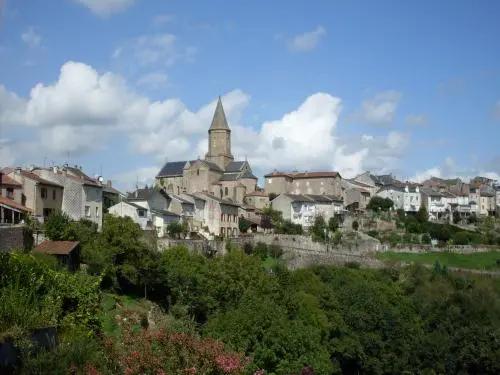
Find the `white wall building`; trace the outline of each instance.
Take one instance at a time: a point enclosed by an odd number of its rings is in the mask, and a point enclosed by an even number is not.
[[[109,213],[115,216],[122,217],[130,217],[133,221],[139,225],[142,230],[148,229],[148,222],[151,226],[152,221],[151,214],[148,209],[148,208],[141,205],[135,203],[123,201],[114,205],[109,208]]]
[[[422,202],[422,196],[419,186],[414,186],[406,185],[404,189],[403,198],[403,208],[405,212],[410,213],[418,212],[421,206]]]
[[[404,188],[396,187],[397,186],[388,185],[390,186],[385,186],[380,189],[376,194],[376,196],[378,196],[382,198],[388,198],[392,200],[394,204],[394,209],[404,209]]]

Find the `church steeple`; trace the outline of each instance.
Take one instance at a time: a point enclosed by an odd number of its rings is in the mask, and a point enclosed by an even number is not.
[[[222,104],[221,98],[219,95],[215,111],[211,125],[208,131],[217,129],[222,130],[230,130]]]
[[[224,170],[226,166],[235,159],[231,153],[231,131],[229,127],[223,107],[221,97],[219,96],[211,125],[208,131],[209,137],[209,145],[208,152],[205,157],[206,160],[216,163],[221,168]]]

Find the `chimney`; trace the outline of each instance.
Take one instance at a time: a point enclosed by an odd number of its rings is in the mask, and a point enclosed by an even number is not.
[[[15,173],[18,174],[20,174],[21,170],[22,170],[21,167],[16,167],[15,169]]]
[[[138,190],[136,189],[134,193],[134,197],[137,198],[138,198]]]
[[[112,186],[112,181],[111,180],[107,180],[106,183],[106,187],[111,188]]]

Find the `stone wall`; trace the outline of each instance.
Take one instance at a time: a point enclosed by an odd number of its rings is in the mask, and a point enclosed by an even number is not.
[[[23,225],[10,225],[8,226],[0,226],[0,252],[10,252],[15,250],[19,250],[30,249],[33,245],[33,239],[25,229]]]
[[[318,265],[322,264],[327,265],[335,265],[342,266],[351,263],[358,263],[361,267],[370,268],[381,268],[386,267],[384,263],[374,258],[358,254],[348,253],[343,253],[335,251],[331,251],[327,253],[319,252],[294,250],[296,251],[289,251],[284,253],[281,260],[291,269],[305,268],[314,265]]]
[[[226,245],[225,241],[207,240],[178,239],[160,238],[162,239],[158,239],[158,250],[179,246],[185,246],[189,251],[201,254],[206,254],[208,253],[220,255],[226,253]]]

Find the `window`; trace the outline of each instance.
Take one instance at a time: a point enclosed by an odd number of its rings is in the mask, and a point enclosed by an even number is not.
[[[197,171],[197,176],[201,175],[200,174],[199,168]]]
[[[142,218],[146,216],[146,214],[145,210],[140,210],[140,209],[136,212],[138,212],[138,216]]]
[[[6,194],[7,198],[9,198],[13,199],[14,197],[14,189],[12,188],[7,188],[6,190]]]
[[[225,228],[222,227],[221,230],[221,236],[224,236],[225,234]]]
[[[225,196],[229,195],[228,194],[228,187],[225,187]]]
[[[223,223],[224,219],[224,215],[225,214],[221,213],[221,220]]]
[[[43,187],[41,189],[41,197],[42,199],[46,199],[47,197],[47,188]]]
[[[181,187],[177,186],[177,194],[180,194],[180,188]]]
[[[90,217],[91,216],[90,207],[91,206],[85,206],[85,215],[86,217]]]
[[[99,216],[99,207],[96,207],[95,210],[95,217],[98,218]]]
[[[53,195],[52,193],[53,197],[53,200],[56,200],[56,189],[53,189]]]
[[[270,178],[266,181],[270,184],[272,183],[272,179]]]

